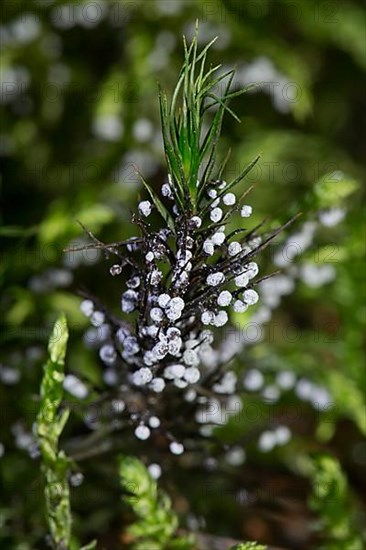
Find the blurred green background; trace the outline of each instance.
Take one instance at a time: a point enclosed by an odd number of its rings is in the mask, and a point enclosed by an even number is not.
[[[0,514],[0,547],[25,550],[46,547],[39,459],[32,434],[46,344],[51,326],[60,310],[66,312],[72,333],[67,367],[99,395],[107,386],[96,352],[84,345],[83,336],[88,324],[79,311],[78,291],[85,287],[119,311],[120,289],[108,279],[108,265],[96,251],[64,254],[65,247],[89,242],[77,219],[106,243],[134,235],[129,216],[143,194],[134,166],[157,188],[166,179],[157,98],[157,83],[171,91],[183,60],[182,34],[192,38],[195,19],[199,18],[201,46],[217,35],[210,62],[237,69],[236,86],[262,82],[256,91],[232,101],[241,124],[228,117],[223,128],[221,153],[233,149],[226,176],[231,178],[260,151],[263,155],[260,166],[248,181],[259,182],[250,199],[258,222],[267,216],[282,223],[299,210],[304,214],[291,231],[297,234],[309,220],[316,228],[310,243],[286,270],[295,287],[285,290],[272,318],[264,323],[260,341],[249,341],[236,365],[240,378],[247,377],[243,402],[256,406],[255,419],[248,412],[221,429],[219,436],[245,450],[245,462],[209,457],[199,465],[178,467],[168,459],[161,482],[171,495],[186,528],[293,549],[325,548],[361,550],[361,526],[365,519],[366,470],[364,337],[364,213],[362,208],[365,140],[365,32],[362,2],[337,0],[206,0],[116,0],[106,1],[8,0],[1,4],[1,121],[0,142],[3,206],[0,234],[2,245],[0,394],[1,404],[0,461],[4,484]],[[96,535],[102,548],[124,548],[119,537],[126,519],[119,503],[117,475],[110,455],[83,462],[84,483],[72,491],[77,535],[84,541]],[[275,270],[276,257],[286,241],[284,235],[266,252],[261,265],[263,273]],[[278,444],[268,435],[275,426],[289,427],[291,438]],[[324,474],[318,453],[334,457]],[[84,432],[77,418],[72,429],[73,435]],[[342,487],[331,496],[324,487]],[[251,320],[242,316],[234,321],[243,324]]]

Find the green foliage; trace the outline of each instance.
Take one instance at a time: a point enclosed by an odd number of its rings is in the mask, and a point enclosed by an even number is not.
[[[266,546],[260,545],[255,542],[245,542],[247,543],[243,543],[236,545],[229,550],[266,550],[267,548]]]
[[[119,460],[119,471],[121,484],[124,490],[123,500],[131,506],[136,516],[136,520],[128,529],[128,533],[137,541],[133,543],[134,550],[190,550],[196,547],[192,536],[182,537],[177,537],[178,519],[172,507],[170,499],[163,491],[159,490],[156,481],[152,479],[147,469],[137,458],[121,456]]]
[[[49,357],[44,369],[44,374],[41,385],[40,394],[40,407],[37,417],[37,434],[43,462],[42,467],[46,482],[45,489],[45,498],[48,523],[54,546],[57,550],[68,550],[71,546],[71,534],[72,518],[70,504],[70,491],[68,479],[68,473],[72,462],[59,447],[58,441],[69,416],[69,410],[58,411],[63,397],[63,387],[65,359],[68,337],[68,329],[65,316],[61,315],[56,322],[49,340],[48,351]],[[94,541],[79,550],[92,550],[97,547]]]
[[[313,491],[309,501],[310,507],[317,513],[318,519],[314,526],[317,531],[321,531],[325,535],[325,540],[319,548],[326,550],[337,550],[341,547],[356,550],[362,550],[364,546],[366,533],[364,528],[361,530],[357,516],[357,508],[350,496],[346,478],[338,461],[329,455],[321,454],[312,458],[311,467],[311,474]]]
[[[39,412],[37,418],[37,433],[43,461],[43,471],[46,479],[45,494],[48,524],[56,549],[68,548],[70,544],[72,518],[71,518],[69,486],[67,476],[70,463],[64,452],[58,448],[58,441],[69,415],[69,409],[59,412],[59,407],[62,402],[65,359],[68,336],[68,330],[65,316],[61,316],[55,323],[48,345],[49,357],[44,369],[44,375],[41,386],[40,395],[41,399]]]
[[[178,205],[188,207],[195,213],[198,201],[204,190],[205,185],[212,176],[215,166],[218,141],[221,133],[223,117],[226,110],[239,122],[241,121],[227,105],[230,100],[247,92],[253,86],[234,92],[230,90],[235,73],[232,69],[219,76],[213,77],[221,65],[205,70],[207,52],[217,39],[215,37],[199,54],[197,50],[198,36],[198,28],[196,24],[196,32],[189,49],[184,39],[185,55],[185,61],[179,75],[177,84],[174,90],[170,106],[166,93],[161,90],[159,94],[162,130],[165,152],[172,185]],[[218,107],[209,126],[205,129],[206,118],[205,114],[214,107]],[[249,170],[247,169],[227,187],[225,192],[242,180]],[[224,94],[220,98],[214,91],[215,87],[223,84]],[[204,173],[200,175],[200,169],[206,161]],[[181,96],[181,104],[177,104]],[[202,175],[202,182],[198,180]]]

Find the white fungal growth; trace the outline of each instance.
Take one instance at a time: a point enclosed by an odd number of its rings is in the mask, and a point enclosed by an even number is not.
[[[165,309],[168,305],[171,300],[171,298],[169,294],[163,293],[158,298],[158,304],[160,308]]]
[[[154,259],[154,253],[151,251],[149,251],[145,256],[146,261],[148,262],[152,262]]]
[[[247,274],[245,273],[243,273],[235,277],[235,285],[240,288],[247,286],[249,282],[249,278]]]
[[[106,345],[102,346],[99,352],[99,355],[102,361],[106,364],[110,365],[114,363],[117,357],[117,355],[116,351],[112,345]]]
[[[223,291],[222,291],[218,297],[217,302],[220,307],[226,307],[231,304],[232,299],[232,295],[229,291],[225,290]]]
[[[224,204],[228,206],[230,206],[234,205],[236,201],[236,197],[234,193],[228,193],[224,195],[223,200]]]
[[[216,199],[217,195],[218,194],[216,189],[210,188],[212,189],[209,189],[207,193],[210,198],[212,199]]]
[[[250,279],[254,278],[258,273],[259,272],[259,268],[257,264],[254,262],[250,262],[245,266],[246,270],[246,273],[249,278]]]
[[[198,382],[200,378],[200,373],[199,369],[193,366],[192,367],[188,367],[185,371],[184,375],[184,379],[190,384],[194,384]]]
[[[91,324],[95,327],[101,327],[105,320],[105,314],[102,312],[98,311],[94,311],[91,316],[90,321],[91,319]]]
[[[164,376],[166,379],[170,379],[172,380],[176,378],[182,378],[185,372],[185,366],[181,364],[173,364],[165,368],[164,372]]]
[[[212,241],[208,239],[204,241],[203,245],[203,249],[206,254],[212,256],[214,253],[214,245]]]
[[[138,295],[134,290],[128,290],[122,294],[122,298],[121,305],[122,311],[126,313],[130,313],[134,311],[135,308],[137,303]]]
[[[199,365],[200,360],[196,351],[191,349],[186,349],[183,355],[183,359],[185,364],[189,366],[195,366]]]
[[[242,249],[242,248],[239,242],[233,241],[235,242],[230,243],[228,247],[228,252],[230,256],[234,256],[240,253]]]
[[[204,325],[209,325],[213,324],[215,317],[215,316],[214,312],[210,311],[204,311],[201,316],[201,320]]]
[[[89,317],[93,314],[94,310],[94,305],[92,301],[87,299],[81,302],[80,307],[81,312],[86,316]]]
[[[152,308],[150,312],[150,316],[153,321],[158,323],[158,322],[162,321],[163,317],[163,311],[161,308],[155,307],[153,308]]]
[[[244,303],[244,302],[240,300],[236,300],[234,303],[233,307],[234,311],[238,313],[242,313],[246,311],[248,309],[248,305]]]
[[[212,222],[217,223],[222,219],[223,213],[222,209],[218,207],[217,207],[213,209],[210,214],[210,218]]]
[[[76,398],[80,399],[84,399],[88,394],[88,389],[82,381],[73,374],[69,374],[65,376],[63,383],[63,388]]]
[[[169,184],[168,183],[164,183],[161,188],[162,196],[169,198],[173,197],[172,196],[172,190]]]
[[[152,271],[150,275],[150,282],[152,286],[157,286],[160,282],[161,281],[163,276],[161,271],[160,271],[156,269]]]
[[[225,279],[225,275],[221,272],[215,272],[217,273],[213,273],[207,276],[206,281],[209,286],[217,286],[223,283]]]
[[[160,425],[160,419],[156,416],[151,416],[148,422],[150,427],[154,429],[158,428]]]
[[[134,433],[137,438],[141,440],[145,440],[149,438],[151,434],[150,428],[142,424],[136,428]]]
[[[259,299],[258,293],[254,290],[253,289],[249,289],[243,292],[243,298],[246,304],[251,305],[253,305],[257,303]]]
[[[194,216],[190,219],[190,223],[192,227],[196,228],[200,228],[202,224],[202,219],[198,216]]]
[[[147,217],[151,214],[152,210],[152,204],[147,200],[143,201],[141,201],[138,206],[138,209],[141,215]]]
[[[174,441],[170,443],[169,448],[172,454],[176,455],[180,455],[183,454],[184,450],[184,446],[182,444],[175,441]]]
[[[132,378],[133,382],[136,386],[140,386],[148,384],[152,379],[153,378],[152,371],[147,367],[143,367],[133,373]]]
[[[249,205],[243,205],[241,209],[241,217],[247,218],[245,217],[250,217],[252,213],[252,207]]]
[[[124,350],[127,355],[133,355],[137,354],[140,350],[140,347],[137,341],[136,337],[132,336],[125,338],[124,343],[123,341]]]
[[[224,243],[226,237],[223,231],[217,231],[211,238],[212,243],[213,243],[218,246],[219,246]]]
[[[164,379],[160,377],[157,377],[153,379],[149,386],[152,390],[153,391],[157,393],[161,393],[164,389],[166,384]]]
[[[152,463],[147,468],[151,477],[155,480],[159,479],[161,477],[162,471],[161,467],[160,465],[156,463]]]
[[[226,311],[219,311],[214,320],[214,326],[218,327],[222,327],[223,326],[228,322],[228,315]]]
[[[181,338],[181,332],[179,328],[173,327],[169,327],[166,334],[168,340],[182,339]]]

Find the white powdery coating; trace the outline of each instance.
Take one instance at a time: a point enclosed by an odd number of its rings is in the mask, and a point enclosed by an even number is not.
[[[231,303],[232,299],[232,295],[229,291],[225,290],[223,291],[222,291],[218,297],[217,302],[219,306],[223,307],[227,307]]]
[[[250,217],[250,216],[252,213],[252,207],[249,205],[243,205],[241,209],[241,217]]]
[[[140,386],[147,384],[151,381],[153,377],[152,372],[149,368],[145,367],[141,367],[138,371],[134,372],[132,376],[132,380],[135,385]]]
[[[217,231],[211,238],[212,243],[215,245],[219,246],[224,243],[226,237],[223,231]]]
[[[145,425],[141,425],[137,427],[134,432],[136,437],[141,440],[145,440],[149,438],[151,433],[150,429],[146,426]]]
[[[205,253],[211,256],[214,254],[214,245],[212,241],[207,239],[207,240],[204,241],[203,245],[203,249]]]
[[[172,190],[169,184],[167,183],[166,183],[162,185],[161,190],[163,196],[169,198],[173,197],[172,196]]]
[[[200,228],[202,224],[202,219],[198,216],[193,216],[190,220],[191,225],[196,228]]]
[[[206,281],[209,286],[217,286],[223,283],[225,279],[225,277],[223,273],[221,272],[216,272],[218,273],[214,273],[207,276]]]
[[[184,378],[187,382],[192,384],[197,383],[200,378],[200,370],[193,366],[186,369],[184,374]]]
[[[149,386],[152,390],[153,391],[157,393],[161,393],[164,389],[166,384],[165,383],[164,379],[160,377],[157,377],[153,379]]]
[[[84,399],[88,394],[88,390],[84,383],[78,379],[75,375],[69,374],[65,376],[63,383],[63,388],[76,398],[80,399]]]
[[[138,209],[141,215],[147,217],[151,214],[152,210],[152,206],[150,202],[146,200],[147,201],[141,201],[138,206]]]
[[[215,199],[217,196],[217,190],[212,188],[210,189],[209,189],[207,193],[210,198]]]
[[[238,313],[242,313],[246,311],[248,309],[248,305],[244,303],[244,302],[240,300],[236,300],[234,303],[233,307],[234,311]]]
[[[99,355],[102,361],[107,364],[110,365],[114,363],[117,357],[117,353],[112,345],[103,345],[99,351]]]
[[[240,288],[243,287],[247,286],[249,282],[249,278],[247,274],[246,273],[242,273],[244,274],[239,275],[234,279],[235,281],[235,285]]]
[[[196,366],[200,363],[198,355],[196,351],[191,349],[186,349],[183,355],[183,360],[186,365],[191,366]]]
[[[211,209],[213,209],[219,206],[220,202],[220,197],[216,198],[210,205]]]
[[[254,290],[253,289],[249,289],[243,292],[243,298],[246,304],[251,305],[253,305],[257,303],[259,299],[258,293]]]
[[[230,243],[228,248],[228,252],[230,256],[234,256],[240,253],[242,249],[242,248],[239,242],[233,241],[235,242]]]
[[[160,322],[163,318],[163,310],[160,308],[156,307],[151,309],[150,314],[151,319],[155,322]]]
[[[209,325],[213,323],[215,318],[215,316],[214,312],[210,311],[204,311],[201,316],[201,320],[204,325]]]
[[[156,416],[151,416],[148,422],[150,427],[154,429],[159,427],[160,425],[160,419]]]
[[[175,365],[170,365],[165,368],[164,372],[164,376],[165,378],[173,380],[175,378],[182,378],[185,372],[185,366],[180,364],[173,364]]]
[[[87,299],[88,300],[83,300],[80,305],[80,309],[83,314],[88,317],[90,317],[93,313],[94,309],[94,305],[92,301]]]
[[[158,305],[161,307],[159,308],[165,309],[168,305],[171,300],[171,297],[168,295],[170,294],[163,293],[165,294],[161,294],[158,298]]]
[[[222,209],[218,207],[217,207],[213,209],[210,214],[210,218],[212,222],[216,223],[220,221],[222,219],[223,213]]]
[[[181,444],[175,441],[174,441],[170,443],[169,448],[172,454],[176,455],[180,455],[183,454],[184,450],[184,446]]]
[[[236,197],[234,193],[228,193],[224,195],[223,200],[224,204],[228,206],[234,205],[236,201]]]
[[[228,315],[226,311],[220,311],[215,317],[213,325],[217,327],[221,327],[225,325],[228,321]]]
[[[161,477],[162,471],[162,470],[159,464],[155,463],[151,463],[147,468],[151,477],[155,480],[159,479]]]
[[[150,252],[148,252],[145,256],[146,261],[148,262],[152,262],[154,259],[154,254],[151,250]]]

